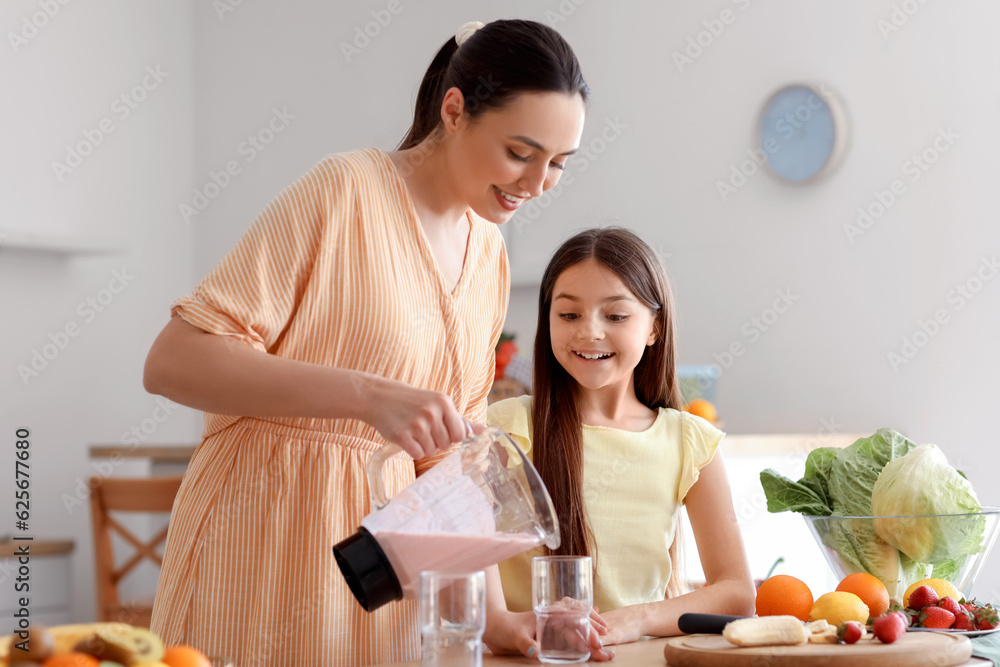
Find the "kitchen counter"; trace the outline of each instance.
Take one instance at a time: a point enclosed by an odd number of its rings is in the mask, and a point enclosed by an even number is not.
[[[615,654],[615,658],[607,663],[585,663],[589,664],[605,664],[611,667],[619,666],[638,667],[662,667],[666,664],[664,656],[664,650],[667,638],[651,639],[610,647]],[[496,656],[484,652],[482,663],[484,667],[497,667],[519,665],[532,665],[539,667],[543,664],[536,659],[530,659],[523,656]],[[387,663],[377,667],[421,667],[421,660],[397,663]],[[959,667],[984,667],[991,664],[989,660],[973,658]]]
[[[664,667],[667,663],[663,656],[663,650],[668,638],[664,637],[657,639],[649,639],[622,645],[610,647],[615,654],[615,659],[606,663],[585,663],[589,665],[604,664],[612,667],[616,665],[632,667]],[[516,665],[533,665],[539,667],[544,663],[522,656],[496,656],[489,653],[483,653],[483,667],[498,667]],[[410,662],[401,662],[387,663],[377,667],[420,667],[420,660],[414,660]],[[988,660],[984,660],[980,658],[973,658],[959,667],[984,667],[992,663]]]

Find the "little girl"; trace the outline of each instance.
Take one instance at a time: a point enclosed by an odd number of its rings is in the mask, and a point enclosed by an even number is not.
[[[682,411],[677,381],[671,296],[665,273],[652,249],[634,234],[622,228],[585,230],[562,244],[544,272],[539,299],[538,329],[534,349],[534,395],[503,400],[489,407],[488,422],[506,430],[529,453],[551,495],[560,522],[561,546],[554,554],[590,555],[595,564],[593,632],[593,659],[608,659],[613,655],[599,646],[635,641],[641,637],[679,635],[677,620],[682,612],[753,615],[755,592],[735,515],[725,469],[718,447],[724,434],[703,419]],[[490,572],[488,625],[485,641],[494,652],[518,651],[531,657],[537,654],[531,598],[530,558],[543,554],[541,547],[504,562]],[[668,551],[674,541],[677,517],[682,504],[687,507],[707,584],[679,597],[667,598],[673,568]]]

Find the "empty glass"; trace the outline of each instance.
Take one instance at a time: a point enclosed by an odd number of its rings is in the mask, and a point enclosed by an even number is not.
[[[482,639],[486,623],[485,584],[485,574],[482,570],[469,573],[447,573],[432,571],[421,572],[419,590],[419,623],[422,639],[422,667],[482,667]]]
[[[584,662],[590,658],[589,636],[591,629],[590,616],[593,604],[593,585],[592,562],[591,557],[561,556],[547,556],[532,558],[532,593],[533,607],[536,617],[536,637],[539,644],[539,660],[548,663],[569,663]]]

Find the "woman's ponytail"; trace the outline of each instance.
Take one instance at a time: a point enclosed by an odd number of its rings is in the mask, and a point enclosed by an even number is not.
[[[401,150],[415,147],[436,128],[440,121],[440,105],[446,91],[445,85],[449,66],[453,55],[459,49],[456,40],[453,36],[442,46],[433,59],[420,84],[416,102],[413,122],[406,136],[397,148]]]

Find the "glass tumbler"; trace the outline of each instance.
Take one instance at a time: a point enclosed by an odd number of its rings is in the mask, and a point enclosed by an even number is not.
[[[539,644],[539,658],[542,662],[559,664],[583,662],[590,658],[589,636],[591,629],[590,616],[593,604],[593,585],[592,562],[591,557],[561,556],[547,556],[532,558],[532,595],[533,607],[536,617],[536,637]]]
[[[476,572],[454,573],[423,571],[420,575],[419,598],[419,624],[422,640],[422,667],[482,667],[482,638],[486,625],[485,573],[481,570]]]

